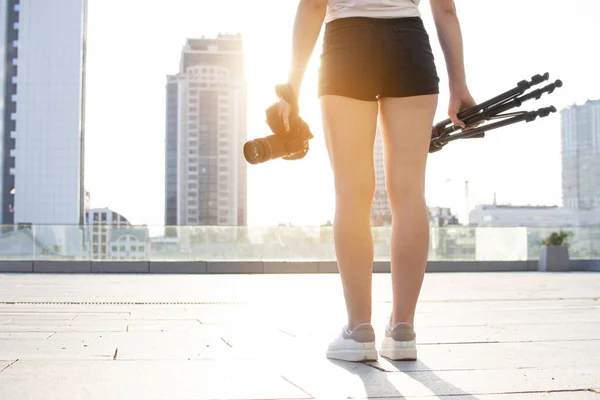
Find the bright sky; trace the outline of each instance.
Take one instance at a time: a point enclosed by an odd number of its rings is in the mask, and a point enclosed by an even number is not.
[[[165,75],[177,73],[181,49],[187,37],[214,37],[218,33],[242,33],[245,42],[248,86],[248,137],[255,138],[271,134],[264,121],[264,110],[275,101],[273,86],[285,80],[288,70],[292,28],[298,0],[160,0],[89,0],[86,126],[86,187],[91,193],[93,207],[108,207],[122,214],[135,224],[162,225],[164,220]],[[456,0],[463,31],[468,82],[476,101],[481,102],[516,86],[516,82],[549,71],[551,80],[562,79],[565,87],[539,100],[525,103],[523,110],[534,110],[551,104],[559,109],[600,97],[600,56],[597,50],[599,2],[595,0],[573,0],[566,2],[539,0]],[[499,203],[546,205],[561,205],[560,118],[558,114],[528,124],[522,123],[490,132],[485,139],[453,142],[429,158],[427,196],[429,206],[448,206],[463,219],[467,207],[464,181],[469,180],[469,205],[492,202],[495,192]],[[311,150],[305,160],[289,162],[279,160],[248,168],[249,226],[288,223],[299,225],[318,225],[333,218],[334,196],[331,173],[321,127],[319,104],[316,94],[319,40],[307,72],[300,101],[301,113],[316,136],[311,142]],[[432,42],[442,86],[436,122],[445,118],[448,98],[446,69],[427,0],[423,0],[420,8]]]

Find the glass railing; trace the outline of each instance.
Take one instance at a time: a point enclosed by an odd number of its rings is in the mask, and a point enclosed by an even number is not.
[[[98,226],[63,226],[41,225],[15,227],[3,226],[0,235],[0,261],[21,261],[38,260],[61,261],[336,261],[332,227],[195,227],[189,226],[165,227],[132,226],[126,227]],[[541,241],[551,233],[562,228],[530,228],[526,227],[502,228],[453,226],[449,227],[431,227],[429,261],[515,261],[538,260],[541,249]],[[569,227],[563,229],[572,233],[569,252],[572,260],[600,260],[600,227]],[[372,230],[376,261],[389,261],[391,241],[391,227],[377,227]]]

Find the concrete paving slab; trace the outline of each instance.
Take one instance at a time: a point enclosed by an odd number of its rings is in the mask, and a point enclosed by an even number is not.
[[[560,390],[585,390],[597,384],[597,370],[591,369],[495,370],[441,371],[432,370],[413,372],[386,373],[366,365],[334,361],[327,365],[308,368],[301,365],[286,365],[281,370],[284,377],[316,398],[398,398],[418,396],[453,396],[465,400],[476,400],[482,394],[537,392]]]
[[[436,370],[461,370],[510,369],[561,368],[594,367],[600,372],[600,341],[570,341],[566,342],[474,344],[419,346],[419,361],[409,363],[393,362],[381,357],[378,362],[371,364],[387,372],[414,372],[429,368]]]
[[[44,339],[54,332],[50,333],[44,332],[0,332],[0,341],[4,340],[7,341],[11,341],[19,339]]]
[[[77,339],[68,341],[52,341],[43,339],[34,341],[26,340],[12,341],[6,347],[0,340],[0,358],[8,358],[17,359],[21,361],[27,360],[109,360],[113,358],[115,348],[107,345],[89,344],[84,340]]]
[[[600,394],[584,390],[573,390],[569,391],[563,391],[535,393],[509,393],[485,395],[478,395],[475,397],[479,400],[596,400],[600,399]],[[461,399],[464,397],[458,396],[436,396],[433,398],[429,396],[424,397],[419,396],[412,399],[424,399],[449,400],[454,400]],[[384,400],[406,400],[406,397],[393,397],[391,398],[387,398]]]
[[[77,400],[166,399],[300,399],[311,397],[275,372],[263,369],[254,362],[227,364],[204,361],[99,361],[95,362],[83,361],[20,361],[0,375],[0,398],[38,400],[61,400],[66,399]]]
[[[151,321],[129,320],[127,322],[127,331],[130,332],[146,331],[157,332],[190,332],[197,331],[202,329],[202,324],[197,320],[161,320]]]
[[[105,324],[90,322],[55,320],[14,320],[0,325],[0,332],[50,332],[63,331],[86,332],[95,332],[99,331],[106,332],[111,332],[126,331],[127,327],[127,322],[123,321],[104,321]]]
[[[4,319],[8,319],[12,321],[33,321],[46,320],[65,321],[69,321],[74,319],[78,315],[75,313],[50,313],[30,312],[26,313],[20,312],[0,312],[0,321]]]

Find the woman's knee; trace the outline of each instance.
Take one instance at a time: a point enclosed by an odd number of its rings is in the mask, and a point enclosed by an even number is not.
[[[357,204],[358,207],[360,204],[369,205],[372,201],[375,190],[375,177],[371,178],[351,178],[343,180],[336,180],[335,187],[336,197],[338,201]]]
[[[386,181],[386,188],[390,202],[393,203],[411,201],[423,199],[425,195],[424,190],[424,181],[416,177],[403,177],[399,178],[388,178]]]

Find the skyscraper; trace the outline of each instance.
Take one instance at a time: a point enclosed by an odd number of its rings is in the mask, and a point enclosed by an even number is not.
[[[0,54],[2,58],[0,76],[0,164],[0,204],[2,223],[8,225],[17,223],[79,225],[83,224],[85,197],[83,174],[84,164],[84,118],[87,0],[40,0],[34,1],[0,0]]]
[[[387,194],[385,181],[384,158],[384,150],[382,137],[380,128],[378,126],[374,149],[374,161],[376,177],[376,187],[371,212],[371,221],[374,226],[390,225],[392,221],[391,210]]]
[[[246,139],[246,89],[244,67],[243,43],[240,35],[218,35],[217,39],[188,39],[181,54],[179,74],[167,76],[166,95],[166,125],[165,224],[169,226],[180,225],[247,225],[246,164],[241,150]]]
[[[562,126],[561,132],[562,146],[562,164],[563,168],[562,175],[563,203],[564,207],[576,211],[600,210],[600,100],[586,102],[584,105],[568,107],[561,112]]]

